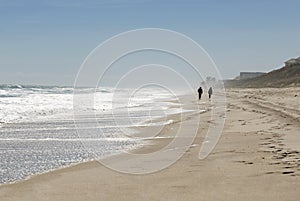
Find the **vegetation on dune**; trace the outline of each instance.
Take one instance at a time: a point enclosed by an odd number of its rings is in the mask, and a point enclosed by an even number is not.
[[[298,63],[297,65],[287,66],[281,68],[270,72],[258,77],[249,79],[241,80],[230,80],[225,83],[227,87],[243,87],[252,88],[273,87],[285,87],[300,86],[300,66]]]

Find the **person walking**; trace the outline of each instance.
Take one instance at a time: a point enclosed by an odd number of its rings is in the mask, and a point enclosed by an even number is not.
[[[198,92],[199,100],[200,100],[203,93],[202,87],[199,87]]]
[[[211,86],[208,91],[209,98],[210,100],[213,92],[212,87]]]

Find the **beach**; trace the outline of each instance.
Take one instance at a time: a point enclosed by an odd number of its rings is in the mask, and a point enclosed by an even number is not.
[[[172,130],[176,130],[180,121],[185,121],[191,129],[199,124],[198,115],[201,119],[197,134],[191,146],[177,162],[163,170],[149,174],[136,175],[119,173],[104,166],[99,161],[92,161],[34,176],[29,179],[10,184],[0,185],[0,201],[11,201],[28,200],[32,201],[55,200],[59,201],[106,200],[193,200],[214,201],[219,200],[226,201],[241,200],[246,201],[250,200],[263,201],[270,200],[277,201],[298,201],[300,197],[300,113],[299,104],[300,88],[286,88],[274,89],[268,88],[266,89],[230,89],[226,90],[227,96],[226,121],[222,135],[217,145],[211,154],[203,160],[199,160],[199,151],[211,121],[211,117],[209,100],[205,98],[201,101],[186,99],[188,105],[199,104],[200,109],[207,109],[205,113],[196,113],[182,120],[177,115],[169,115],[173,122],[167,125],[157,134],[158,138],[150,139],[148,144],[131,152],[138,154],[144,154],[156,151],[167,145],[174,137]],[[108,158],[113,162],[127,159],[121,154]],[[146,133],[151,132],[151,126],[140,128],[140,132]],[[189,133],[189,127],[184,131]]]

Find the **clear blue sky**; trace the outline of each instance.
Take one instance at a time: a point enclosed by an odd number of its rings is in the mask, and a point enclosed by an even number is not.
[[[210,55],[216,63],[223,77],[228,78],[235,77],[241,71],[268,71],[282,66],[284,61],[292,57],[300,56],[300,11],[300,0],[254,0],[250,1],[234,0],[200,0],[196,1],[158,0],[90,0],[81,1],[77,0],[0,0],[0,83],[41,84],[55,84],[72,85],[79,67],[90,51],[103,41],[119,33],[133,29],[149,27],[165,28],[180,32],[190,37],[199,43]]]

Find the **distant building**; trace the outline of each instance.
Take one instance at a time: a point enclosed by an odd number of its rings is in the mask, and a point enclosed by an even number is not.
[[[300,65],[300,57],[299,57],[295,59],[294,58],[289,60],[285,62],[285,66],[291,66],[296,65]]]
[[[261,72],[240,72],[239,80],[240,78],[240,80],[254,78],[265,74],[267,73]]]

